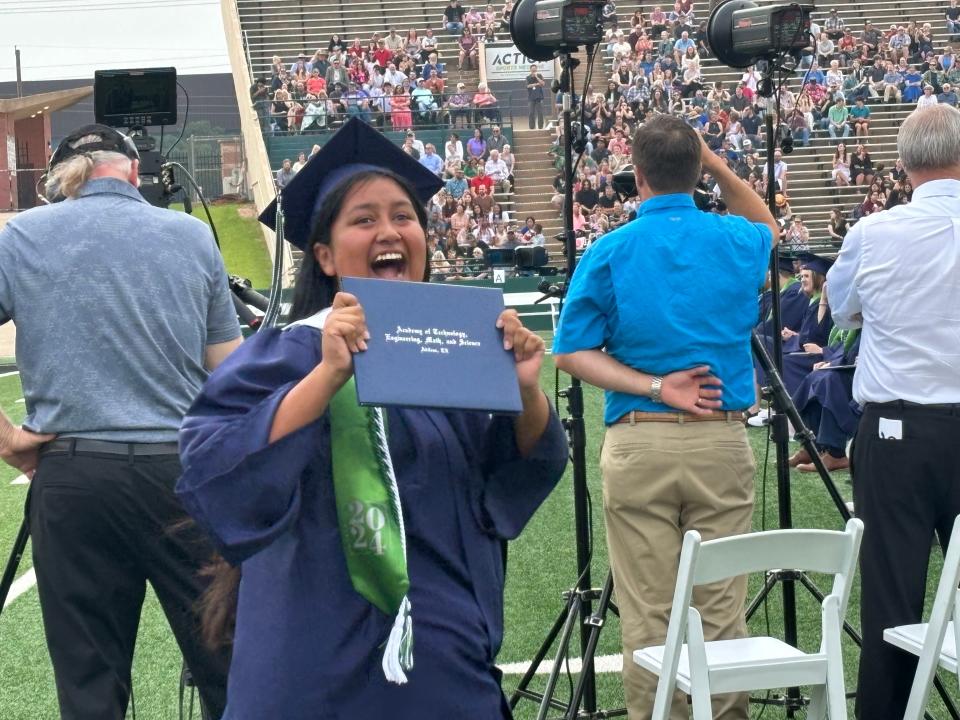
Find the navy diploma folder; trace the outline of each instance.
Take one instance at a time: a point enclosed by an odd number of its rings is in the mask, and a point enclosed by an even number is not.
[[[361,405],[398,406],[472,410],[499,413],[519,413],[522,409],[513,353],[504,349],[502,333],[494,324],[505,306],[501,289],[360,278],[342,278],[343,290],[356,296],[364,310],[370,337],[367,351],[354,354],[354,368],[358,399]]]

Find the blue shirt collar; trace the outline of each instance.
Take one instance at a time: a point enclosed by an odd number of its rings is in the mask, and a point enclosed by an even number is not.
[[[696,208],[692,195],[684,193],[678,193],[676,194],[666,194],[654,196],[648,199],[641,204],[637,212],[638,216],[657,211],[672,208]]]
[[[135,200],[146,203],[146,201],[140,193],[138,189],[126,181],[110,177],[105,177],[101,178],[96,178],[88,181],[78,190],[77,197],[84,197],[92,195],[107,194],[116,194],[128,197]]]
[[[914,189],[913,194],[913,199],[942,196],[956,197],[960,196],[960,181],[952,179],[939,179],[926,182]]]

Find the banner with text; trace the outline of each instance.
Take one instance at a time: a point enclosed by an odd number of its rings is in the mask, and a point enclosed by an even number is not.
[[[554,61],[539,62],[528,58],[513,45],[492,47],[487,44],[484,49],[486,76],[488,83],[513,80],[523,80],[528,76],[530,64],[536,64],[538,71],[547,81],[554,77]],[[545,89],[549,94],[549,86]]]

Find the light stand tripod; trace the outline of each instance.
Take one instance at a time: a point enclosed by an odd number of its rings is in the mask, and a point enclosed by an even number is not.
[[[511,710],[523,697],[540,703],[537,720],[544,720],[550,708],[562,710],[569,720],[617,717],[626,715],[626,709],[607,711],[597,709],[596,686],[593,661],[598,635],[608,608],[617,609],[611,604],[612,578],[609,573],[602,590],[591,588],[591,528],[586,469],[586,437],[583,416],[583,395],[581,381],[572,376],[570,387],[558,393],[567,400],[568,417],[563,420],[570,444],[573,473],[575,532],[578,577],[575,586],[564,592],[565,604],[510,699]],[[567,265],[567,283],[571,279],[576,267],[576,240],[573,228],[573,133],[572,122],[573,70],[579,63],[567,50],[557,55],[563,69],[559,85],[562,96],[562,124],[564,152],[564,243]],[[578,623],[580,627],[580,653],[582,664],[577,684],[569,703],[563,703],[552,698],[567,655],[574,629]],[[529,685],[559,634],[560,640],[543,694],[530,690]],[[588,45],[586,49],[588,56],[592,55],[593,47]],[[592,605],[597,599],[599,603],[595,613]],[[580,712],[581,699],[584,709]]]

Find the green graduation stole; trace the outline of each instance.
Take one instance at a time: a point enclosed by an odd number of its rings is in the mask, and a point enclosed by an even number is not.
[[[848,352],[859,334],[859,329],[851,330],[844,330],[836,326],[834,326],[829,335],[828,340],[828,346],[840,342],[843,344],[844,352]]]
[[[359,594],[394,620],[383,655],[382,666],[386,680],[398,684],[406,684],[406,672],[413,668],[413,634],[406,553],[406,538],[398,488],[389,452],[383,411],[379,408],[360,406],[357,401],[355,382],[352,376],[332,398],[328,407],[331,435],[332,470],[336,510],[342,545],[352,585]],[[296,324],[306,324],[321,330],[328,313],[322,312]]]

